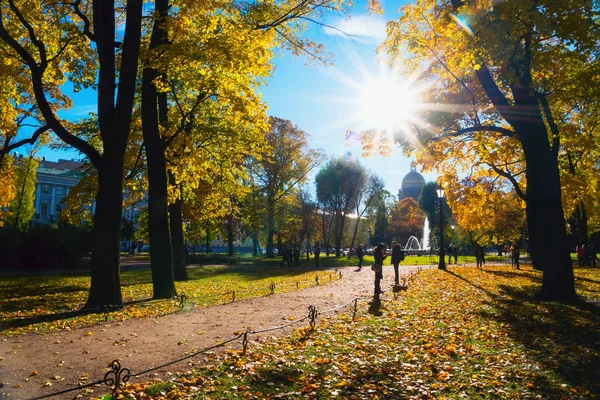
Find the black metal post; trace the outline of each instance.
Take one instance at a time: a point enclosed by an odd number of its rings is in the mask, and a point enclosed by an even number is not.
[[[439,225],[440,233],[440,243],[439,260],[438,269],[444,270],[446,269],[445,260],[444,237],[443,230],[444,226],[443,217],[443,197],[440,196],[439,199],[440,221],[440,227]]]

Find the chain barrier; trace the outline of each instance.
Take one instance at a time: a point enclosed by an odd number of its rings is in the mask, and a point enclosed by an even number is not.
[[[247,331],[243,333],[242,345],[243,347],[243,355],[245,356],[247,351],[248,341],[248,335],[249,331]]]
[[[309,313],[308,316],[310,319],[309,325],[311,330],[314,330],[316,325],[316,319],[318,315],[318,313],[315,307],[311,305],[308,309],[309,309]]]
[[[182,292],[180,296],[180,310],[183,310],[185,306],[185,301],[187,298],[187,296]]]
[[[48,398],[102,384],[111,387],[112,397],[116,398],[118,393],[129,380],[186,360],[220,347],[224,347],[228,344],[241,339],[242,351],[242,355],[246,356],[249,343],[248,335],[256,335],[267,332],[287,328],[309,319],[309,326],[311,331],[316,330],[316,321],[319,315],[337,311],[353,303],[352,318],[352,322],[355,322],[358,309],[358,301],[362,299],[366,299],[371,296],[360,296],[340,306],[320,312],[312,304],[308,308],[308,314],[305,316],[288,324],[259,330],[248,330],[228,340],[206,348],[197,351],[180,358],[155,367],[132,374],[129,368],[123,368],[118,360],[113,360],[109,366],[110,370],[105,375],[103,379],[87,384],[41,396],[29,399],[30,400],[36,400]],[[409,277],[408,282],[412,281],[416,274],[412,273]],[[186,297],[183,293],[180,297],[182,305]],[[390,291],[390,289],[382,291],[385,293]],[[342,275],[340,271],[340,279]],[[275,284],[271,284],[271,288]]]
[[[111,370],[106,373],[104,378],[104,382],[106,386],[112,387],[112,397],[115,398],[117,393],[121,389],[122,385],[127,383],[130,377],[131,373],[128,368],[122,368],[120,362],[117,360],[113,360],[110,367]]]

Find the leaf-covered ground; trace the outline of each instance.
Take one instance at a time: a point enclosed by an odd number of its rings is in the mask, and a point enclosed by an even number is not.
[[[534,294],[541,284],[541,273],[529,269],[515,270],[505,266],[488,267],[484,272],[471,267],[455,267],[448,271],[428,270],[421,272],[406,291],[396,298],[386,295],[381,306],[362,303],[356,322],[352,321],[351,309],[347,314],[328,320],[323,319],[314,332],[304,329],[296,331],[292,337],[271,340],[250,349],[246,356],[233,352],[215,361],[213,365],[190,371],[167,381],[152,381],[129,385],[120,398],[260,399],[264,398],[361,399],[475,399],[595,399],[600,397],[600,269],[580,268],[575,270],[578,295],[588,302],[575,306],[535,300]]]
[[[75,275],[48,275],[44,276],[9,278],[0,278],[0,318],[5,325],[0,334],[10,335],[34,332],[44,333],[62,329],[70,329],[88,326],[105,320],[105,315],[101,313],[83,313],[78,311],[85,304],[91,279],[87,276]],[[270,294],[273,283],[275,292],[285,292],[315,285],[317,275],[322,284],[339,278],[339,275],[329,271],[310,271],[299,268],[219,267],[204,267],[187,270],[191,280],[184,282],[176,282],[177,294],[185,294],[184,307],[203,307],[232,301],[234,290],[236,300]],[[179,311],[181,306],[181,298],[151,301],[152,292],[151,271],[128,271],[122,273],[121,277],[124,308],[109,313],[109,321],[120,321],[131,318],[140,318],[153,317]]]

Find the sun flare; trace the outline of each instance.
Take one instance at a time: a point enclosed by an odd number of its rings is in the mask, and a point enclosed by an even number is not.
[[[399,77],[380,76],[378,79],[371,79],[360,86],[358,97],[358,117],[362,124],[368,129],[374,129],[390,133],[399,130],[405,130],[414,118],[416,112],[418,108],[417,92],[411,88],[408,80],[403,80]]]

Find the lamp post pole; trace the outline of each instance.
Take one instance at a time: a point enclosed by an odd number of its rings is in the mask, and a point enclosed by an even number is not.
[[[445,270],[446,268],[445,261],[444,240],[443,229],[444,225],[443,218],[443,207],[444,189],[440,187],[437,191],[439,202],[439,208],[440,216],[439,220],[440,222],[439,226],[440,234],[440,241],[439,258],[438,269]]]

